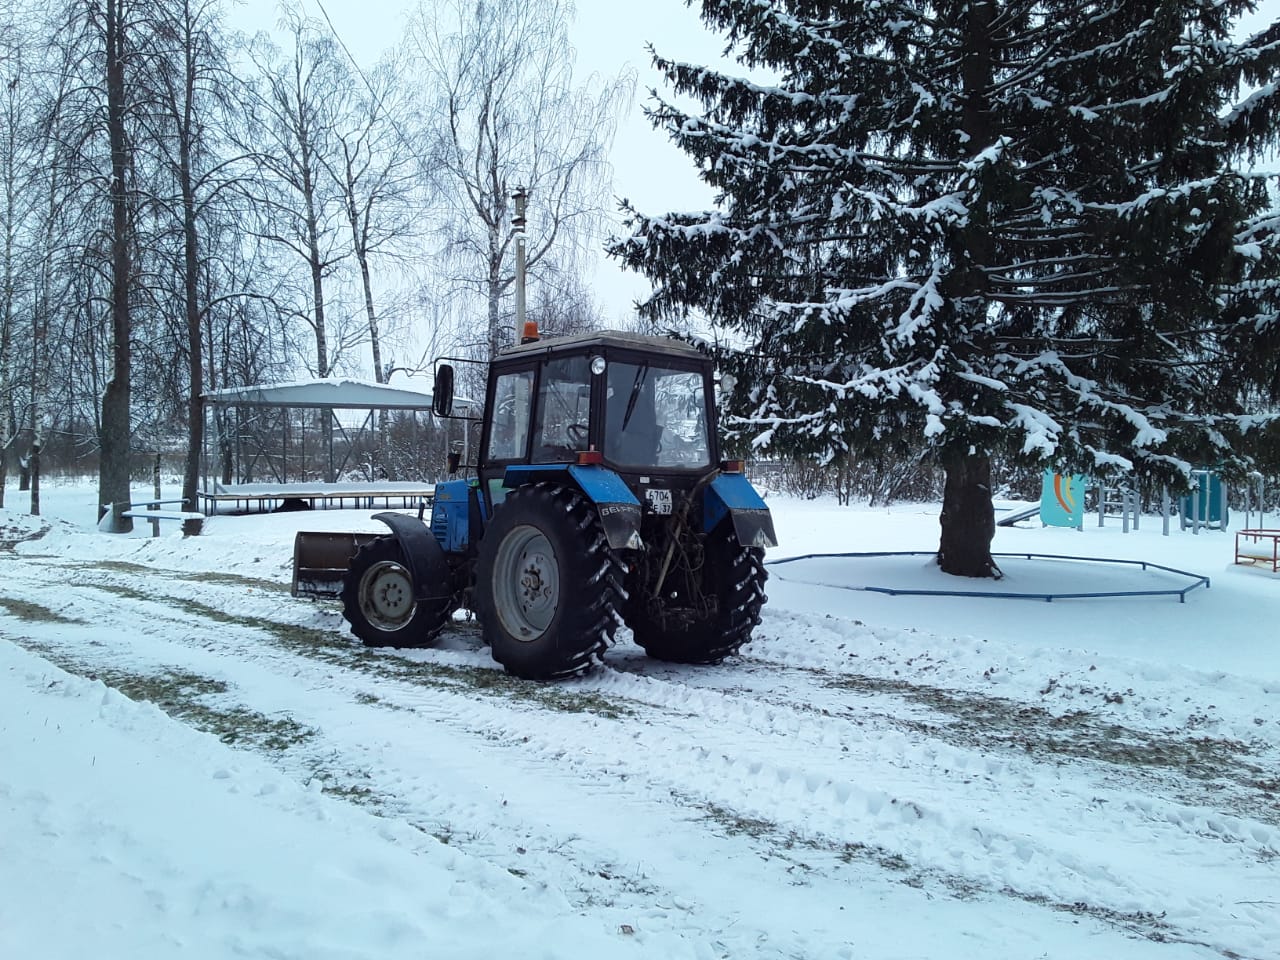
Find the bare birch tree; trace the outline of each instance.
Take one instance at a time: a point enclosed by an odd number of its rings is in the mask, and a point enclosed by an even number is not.
[[[262,172],[262,201],[266,222],[261,235],[297,257],[305,264],[309,294],[309,307],[296,313],[313,331],[315,344],[314,373],[321,378],[329,375],[335,355],[347,344],[340,338],[335,344],[327,310],[326,281],[348,252],[337,236],[344,214],[342,198],[327,170],[341,167],[336,127],[350,92],[350,82],[332,40],[321,34],[313,23],[292,14],[286,21],[293,47],[286,56],[261,36],[252,51],[261,75],[253,127],[253,147]]]
[[[424,0],[410,21],[403,54],[420,78],[426,122],[431,126],[430,169],[436,180],[452,288],[478,294],[485,306],[487,350],[491,356],[509,337],[510,323],[504,323],[503,302],[514,283],[512,197],[519,186],[529,193],[526,263],[531,285],[553,267],[573,271],[599,238],[603,212],[610,202],[611,170],[607,160],[619,113],[634,96],[634,76],[628,73],[575,85],[568,29],[573,7],[565,0],[533,0],[518,4],[465,0]]]
[[[348,110],[336,133],[338,149],[336,156],[323,158],[340,192],[350,233],[351,249],[358,271],[375,379],[379,384],[386,381],[387,369],[382,350],[383,330],[375,303],[373,284],[373,259],[378,258],[403,260],[406,243],[420,233],[422,191],[417,176],[417,157],[404,131],[403,80],[386,61],[367,77],[368,88],[359,87],[348,103]]]
[[[20,207],[21,154],[25,145],[21,104],[22,88],[21,42],[8,26],[0,37],[0,61],[4,68],[0,77],[0,215],[3,219],[0,255],[0,507],[4,506],[8,456],[16,434],[16,424],[12,349],[15,331],[18,263],[18,226],[22,218]],[[11,11],[6,4],[4,11],[7,26],[10,22]]]

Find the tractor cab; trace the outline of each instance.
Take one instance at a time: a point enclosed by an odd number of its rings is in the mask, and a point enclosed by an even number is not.
[[[600,464],[617,474],[633,490],[658,484],[662,489],[689,488],[718,461],[710,360],[695,348],[669,340],[624,333],[601,333],[527,343],[507,350],[491,366],[477,469],[489,508],[505,498],[507,469],[516,465]]]

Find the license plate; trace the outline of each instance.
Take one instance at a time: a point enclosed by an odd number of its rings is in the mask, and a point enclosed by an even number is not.
[[[672,514],[672,494],[670,490],[664,489],[651,489],[646,490],[646,496],[648,500],[651,512],[658,514]]]

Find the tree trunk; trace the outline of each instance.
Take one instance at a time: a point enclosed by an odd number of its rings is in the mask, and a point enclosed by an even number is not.
[[[326,379],[329,375],[327,345],[325,307],[323,284],[323,269],[316,235],[313,231],[309,241],[310,257],[310,270],[313,299],[314,323],[317,357],[317,376]]]
[[[41,512],[40,492],[41,458],[41,452],[39,443],[33,445],[30,461],[30,515],[39,516]]]
[[[957,576],[995,578],[1002,576],[989,551],[995,530],[990,481],[991,467],[989,454],[970,452],[971,448],[944,456],[945,481],[938,563],[944,572]],[[991,38],[996,8],[986,0],[970,4],[966,15],[962,73],[965,100],[963,123],[971,156],[975,156],[994,142],[988,95],[994,77]],[[990,260],[989,222],[985,205],[972,202],[970,222],[959,249],[968,251],[966,265],[951,279],[949,292],[958,311],[976,313],[985,309],[987,279],[984,267]]]
[[[17,222],[17,191],[15,163],[12,147],[18,127],[16,123],[14,89],[18,82],[16,78],[9,84],[10,95],[6,102],[5,131],[10,147],[4,158],[4,215],[3,286],[3,312],[0,316],[0,508],[4,507],[4,499],[7,476],[7,454],[13,438],[10,412],[14,385],[11,372],[10,353],[14,315],[13,304],[16,286],[14,252]]]
[[[114,532],[132,531],[132,520],[121,515],[129,508],[130,494],[131,317],[130,304],[132,262],[130,248],[131,227],[126,182],[129,161],[125,127],[124,26],[120,0],[106,0],[106,48],[107,126],[111,151],[111,302],[113,371],[102,398],[102,423],[99,437],[101,454],[99,488],[99,502],[110,507],[113,515],[108,528]]]
[[[198,511],[197,491],[199,482],[200,462],[204,439],[204,414],[201,396],[203,392],[203,365],[201,320],[198,302],[198,247],[193,207],[189,206],[186,214],[185,287],[189,361],[188,441],[184,465],[182,494],[184,511]],[[186,520],[183,533],[194,533],[196,524]]]
[[[366,315],[369,330],[375,381],[381,384],[386,382],[387,376],[383,371],[379,328],[373,298],[369,265],[368,250],[362,242],[359,227],[359,217],[353,200],[349,200],[349,214],[353,235],[353,245],[360,270]],[[385,474],[388,479],[397,479],[387,453],[389,444],[389,423],[387,409],[377,411],[377,433],[373,479],[380,479],[379,473]]]
[[[487,308],[489,351],[489,360],[496,359],[502,342],[500,328],[500,311],[501,285],[497,271],[491,267],[487,288]]]
[[[188,441],[184,465],[182,493],[184,511],[194,512],[198,510],[197,492],[204,435],[204,414],[201,397],[203,390],[202,318],[199,302],[199,239],[191,157],[194,135],[195,64],[192,43],[188,42],[186,49],[183,108],[179,138],[179,172],[183,201],[184,277],[185,319],[187,331],[189,368],[188,425]],[[199,532],[199,520],[183,522],[183,534],[192,535]]]
[[[944,573],[960,576],[988,578],[998,578],[1002,575],[991,557],[991,544],[995,531],[995,525],[990,483],[991,471],[990,458],[985,453],[953,456],[945,464],[946,476],[942,510],[940,518],[941,536],[937,560]]]

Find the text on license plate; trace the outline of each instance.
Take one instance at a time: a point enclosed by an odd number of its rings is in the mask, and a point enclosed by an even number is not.
[[[647,489],[646,494],[650,508],[653,513],[660,514],[672,514],[672,494],[670,490],[664,489]]]

